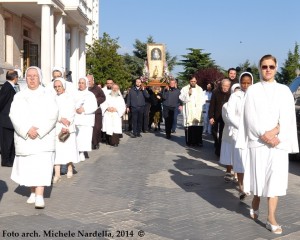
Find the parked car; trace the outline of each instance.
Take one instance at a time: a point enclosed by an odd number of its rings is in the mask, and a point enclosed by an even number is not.
[[[298,140],[299,150],[300,148],[300,97],[299,97],[295,99],[295,106],[296,118],[297,130]],[[299,160],[300,162],[300,154],[298,153],[296,154],[290,154],[289,159],[292,160]]]
[[[296,97],[295,104],[296,117],[297,127],[298,138],[299,146],[299,150],[300,148],[300,97],[298,97],[297,99]]]

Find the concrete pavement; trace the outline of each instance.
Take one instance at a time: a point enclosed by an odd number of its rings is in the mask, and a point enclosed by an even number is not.
[[[132,139],[125,134],[118,148],[101,145],[99,150],[95,150],[89,153],[90,158],[76,165],[76,174],[69,180],[64,175],[62,181],[46,189],[46,209],[38,210],[26,203],[29,194],[29,190],[16,184],[10,180],[11,168],[0,167],[0,239],[140,239],[147,240],[188,239],[192,240],[221,239],[258,239],[284,239],[295,240],[300,239],[300,162],[290,162],[289,186],[288,195],[279,199],[278,222],[283,226],[283,234],[278,236],[267,231],[264,226],[267,212],[266,199],[262,199],[259,220],[255,222],[249,218],[249,208],[251,201],[251,197],[246,198],[244,202],[239,201],[235,183],[225,183],[223,179],[224,168],[218,164],[218,160],[214,154],[211,136],[204,136],[204,148],[185,146],[183,129],[179,128],[171,140],[167,140],[163,132],[155,133],[146,133],[140,138]]]

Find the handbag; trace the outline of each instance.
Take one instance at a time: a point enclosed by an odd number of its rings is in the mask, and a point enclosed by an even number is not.
[[[69,138],[70,134],[70,132],[60,132],[58,136],[60,142],[64,142]]]

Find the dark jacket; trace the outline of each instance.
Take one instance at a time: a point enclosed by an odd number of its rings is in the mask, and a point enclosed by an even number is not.
[[[14,129],[11,121],[9,117],[10,110],[13,99],[16,92],[12,85],[7,81],[3,84],[3,85],[0,91],[0,126],[3,127],[11,129]]]
[[[90,91],[95,95],[97,102],[98,107],[106,100],[106,97],[102,89],[95,84],[93,87],[89,87],[89,91]],[[102,108],[98,108],[96,111],[95,114],[102,114],[101,109]]]
[[[163,98],[163,106],[174,108],[178,107],[178,104],[181,103],[180,98],[179,100],[180,90],[177,88],[170,89],[172,88],[168,89],[164,89],[162,96]]]
[[[224,103],[228,102],[228,100],[230,96],[230,89],[229,91],[225,93],[219,88],[213,90],[211,98],[210,106],[208,116],[209,114],[209,119],[214,118],[215,121],[223,121],[222,118],[222,108]]]
[[[127,101],[126,103],[127,107],[132,107],[136,108],[137,107],[141,107],[145,106],[146,102],[145,103],[145,98],[149,98],[150,97],[148,91],[144,89],[145,90],[138,89],[135,87],[134,87],[130,89],[127,97]]]
[[[162,100],[162,95],[159,91],[159,93],[155,93],[152,91],[150,92],[150,96],[151,106],[150,111],[156,112],[157,111],[161,111],[162,107],[161,105],[163,98]]]

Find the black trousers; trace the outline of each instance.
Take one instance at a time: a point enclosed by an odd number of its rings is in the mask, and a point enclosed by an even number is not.
[[[143,125],[142,130],[144,131],[148,131],[149,129],[149,123],[150,111],[151,105],[150,103],[146,103],[146,104],[144,108],[143,123]]]
[[[113,133],[113,135],[108,135],[107,134],[108,138],[109,145],[113,145],[111,146],[117,145],[119,144],[120,134],[117,134]]]
[[[127,131],[132,131],[132,114],[130,110],[128,113],[128,126]]]
[[[202,136],[203,130],[203,126],[188,126],[190,127],[185,127],[185,136],[186,144],[189,145],[196,145],[203,144]]]
[[[143,121],[144,107],[145,106],[140,106],[142,107],[133,107],[131,108],[132,120],[132,124],[133,134],[137,135],[141,133]]]
[[[174,119],[174,115],[175,107],[173,107],[163,106],[163,116],[165,120],[165,127],[166,135],[170,135],[171,133],[171,131]]]
[[[92,145],[97,145],[100,141],[101,143],[101,138],[102,132],[101,134],[102,124],[102,114],[95,114],[95,123],[93,128],[92,141]]]
[[[1,153],[1,163],[2,165],[13,164],[15,156],[14,136],[14,131],[13,129],[5,128],[1,127],[0,134]]]
[[[215,151],[216,155],[220,156],[220,152],[222,140],[222,136],[224,127],[224,123],[222,119],[218,120],[216,120],[214,124],[212,126],[212,133],[214,140]]]

